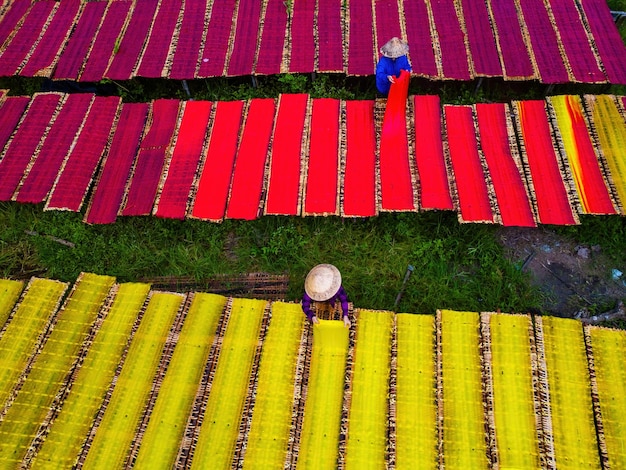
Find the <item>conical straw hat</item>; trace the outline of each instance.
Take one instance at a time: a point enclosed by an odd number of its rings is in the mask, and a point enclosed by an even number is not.
[[[386,57],[394,59],[402,56],[407,54],[409,50],[409,47],[406,41],[402,40],[397,37],[394,37],[381,47],[380,52]]]
[[[305,279],[305,291],[314,301],[324,301],[328,300],[337,293],[341,285],[341,275],[338,269],[334,266],[330,264],[319,264],[310,270]]]

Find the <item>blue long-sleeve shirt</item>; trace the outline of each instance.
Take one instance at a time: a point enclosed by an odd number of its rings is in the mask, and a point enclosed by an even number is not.
[[[342,285],[341,285],[339,289],[335,295],[328,300],[328,301],[334,309],[335,302],[338,300],[341,304],[342,309],[344,318],[349,315],[348,310],[349,310],[347,293],[346,292]],[[302,309],[310,322],[315,314],[311,309],[311,304],[313,301],[309,295],[305,292],[302,299]]]
[[[411,72],[411,66],[406,56],[401,56],[395,59],[392,59],[382,55],[376,67],[376,85],[379,92],[386,96],[389,92],[391,84],[387,77],[390,75],[398,78],[402,69]]]

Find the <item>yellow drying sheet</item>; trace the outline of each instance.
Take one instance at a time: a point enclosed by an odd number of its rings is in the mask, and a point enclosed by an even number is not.
[[[32,364],[32,368],[15,399],[0,423],[0,467],[19,466],[26,454],[41,425],[46,417],[55,398],[62,389],[66,377],[70,371],[110,289],[115,281],[113,277],[90,274],[81,274],[60,313],[45,345]]]
[[[589,331],[593,354],[599,400],[605,439],[610,469],[622,469],[626,467],[626,332],[622,330],[612,330],[595,327],[591,327]]]
[[[582,326],[580,321],[575,320],[544,316],[541,320],[548,381],[549,385],[554,450],[557,468],[566,469],[601,468],[598,451],[591,397],[591,387]]]
[[[250,377],[259,337],[261,323],[267,302],[261,300],[233,299],[232,306],[218,361],[217,367],[209,395],[196,449],[193,455],[192,468],[206,469],[211,468],[230,468],[238,436],[243,407],[247,394]]]
[[[613,181],[619,197],[624,207],[626,204],[626,123],[616,106],[616,104],[611,96],[607,95],[585,95],[585,101],[590,108],[593,119],[602,151],[606,158]]]
[[[313,326],[314,341],[311,357],[309,377],[298,459],[297,469],[306,469],[319,470],[336,468],[343,398],[343,390],[347,355],[349,340],[349,331],[344,325],[342,321],[328,320],[320,320],[319,324]]]
[[[152,292],[149,302],[136,332],[129,347],[125,361],[108,404],[87,455],[83,468],[94,469],[113,469],[122,468],[149,396],[165,343],[174,320],[186,296],[180,294],[160,292]]]
[[[133,468],[160,469],[170,469],[174,467],[178,451],[201,379],[215,334],[219,318],[223,312],[227,299],[221,295],[196,293],[187,314],[164,379],[162,383]]]
[[[438,457],[437,448],[438,444],[435,369],[436,359],[434,345],[434,315],[398,314],[396,318],[397,336],[397,360],[396,427],[396,466],[397,470],[426,469],[434,469],[438,467]]]
[[[51,428],[33,462],[33,468],[47,469],[71,468],[77,458],[97,412],[109,387],[128,340],[132,328],[148,294],[151,287],[147,284],[126,283],[118,286],[112,305],[96,335],[82,365],[77,374],[70,393],[64,403],[61,412],[52,424]]]
[[[254,469],[263,468],[282,468],[285,461],[290,431],[294,393],[295,370],[302,333],[306,319],[299,304],[273,302],[271,321],[263,345],[255,403],[244,461],[244,468]]]
[[[493,384],[493,403],[498,455],[500,467],[505,469],[524,468],[541,468],[538,442],[537,427],[541,423],[536,419],[533,389],[533,382],[530,335],[532,334],[532,321],[528,315],[490,314],[489,319],[491,346],[491,360]]]
[[[481,387],[482,381],[479,342],[479,318],[478,313],[441,310],[441,334],[443,393],[443,449],[445,468],[449,470],[454,469],[475,469],[488,467],[485,438],[485,420]]]
[[[0,279],[0,330],[3,328],[15,304],[16,303],[23,288],[23,282],[19,281],[4,279]]]
[[[58,281],[37,278],[33,278],[28,284],[12,318],[0,338],[0,399],[0,405],[3,406],[33,353],[40,334],[57,310],[62,298],[69,285]]]
[[[384,469],[386,460],[388,401],[392,330],[393,326],[393,313],[359,310],[357,323],[355,355],[353,371],[348,435],[346,449],[346,469]]]

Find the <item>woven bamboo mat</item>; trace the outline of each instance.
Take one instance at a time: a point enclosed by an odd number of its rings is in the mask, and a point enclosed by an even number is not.
[[[290,17],[291,23],[289,28],[290,36],[290,50],[289,73],[306,73],[311,70],[315,70],[316,42],[314,34],[315,33],[314,22],[316,0],[301,0],[293,2],[293,11]]]
[[[255,61],[254,72],[258,74],[271,74],[277,71],[282,71],[287,70],[287,65],[284,61],[284,54],[283,50],[286,44],[288,15],[285,10],[284,3],[280,0],[268,0],[265,4],[265,9],[262,14],[262,19],[259,26],[259,45]]]
[[[464,35],[455,6],[452,2],[446,2],[430,1],[429,14],[430,20],[436,31],[439,41],[439,51],[440,55],[437,59],[441,65],[442,77],[446,79],[467,80],[471,79],[470,70],[470,59],[467,52],[464,40]]]
[[[3,52],[10,39],[16,32],[23,22],[25,16],[32,7],[33,3],[26,1],[14,1],[5,6],[0,17],[0,53]]]
[[[319,72],[344,72],[345,68],[344,63],[343,40],[343,21],[341,13],[341,0],[318,0],[317,20],[316,24],[317,32],[317,42],[318,52],[317,64]]]
[[[231,29],[236,12],[236,6],[237,2],[234,0],[225,0],[220,3],[220,8],[212,9],[207,31],[206,35],[206,39],[202,53],[202,62],[198,74],[199,78],[214,76],[220,76],[224,74],[227,54],[233,41],[231,33]]]
[[[471,58],[472,72],[472,76],[504,76],[504,73],[491,24],[486,3],[469,0],[461,0],[460,4],[457,5],[461,26],[464,31],[467,38],[467,46]]]
[[[405,2],[403,6],[404,17],[406,34],[406,38],[410,46],[413,51],[419,51],[419,53],[413,54],[409,51],[409,55],[413,71],[415,74],[429,78],[441,78],[440,61],[438,60],[439,48],[439,41],[438,37],[432,37],[431,30],[435,26],[430,23],[427,2]]]
[[[175,47],[175,53],[167,71],[164,71],[166,75],[173,79],[182,79],[195,78],[200,64],[199,52],[203,50],[204,46],[206,26],[211,13],[213,2],[209,0],[184,2],[184,7],[183,16]]]
[[[374,68],[379,55],[374,49],[374,41],[372,27],[373,21],[372,5],[368,2],[364,2],[356,0],[348,1],[348,7],[345,20],[347,29],[346,36],[346,43],[344,43],[344,54],[347,58],[347,72],[351,75],[370,75],[374,72]]]
[[[0,100],[0,149],[4,149],[11,136],[17,127],[30,101],[29,97],[8,97],[4,94],[1,102]]]

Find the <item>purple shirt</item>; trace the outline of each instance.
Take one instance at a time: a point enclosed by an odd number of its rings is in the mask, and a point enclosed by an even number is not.
[[[339,289],[335,295],[328,300],[328,301],[334,309],[336,300],[340,301],[344,317],[348,317],[348,299],[347,294],[345,290],[342,285],[339,288]],[[315,313],[311,309],[311,304],[313,301],[309,295],[305,292],[302,299],[302,308],[307,318],[311,321]]]

